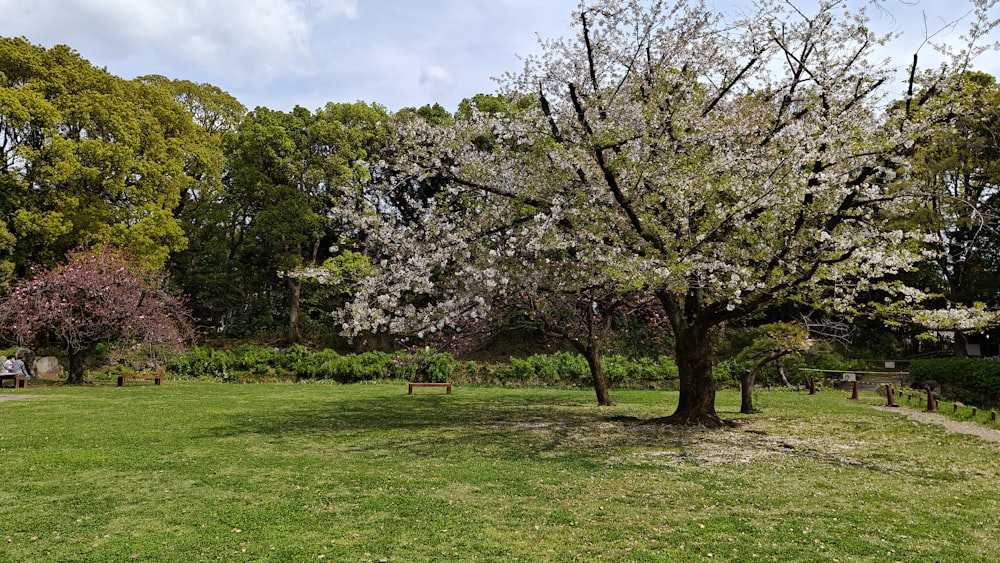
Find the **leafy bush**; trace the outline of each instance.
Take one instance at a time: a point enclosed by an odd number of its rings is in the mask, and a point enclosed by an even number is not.
[[[1000,406],[1000,361],[976,358],[936,358],[911,361],[910,374],[913,381],[937,381],[941,388],[942,394],[952,399],[980,406]]]
[[[510,358],[509,364],[496,366],[494,376],[500,380],[515,383],[561,384],[583,386],[591,385],[591,375],[588,363],[582,355],[565,352],[558,352],[552,354],[534,355],[524,359]],[[631,359],[618,355],[610,355],[602,359],[602,367],[609,385],[620,386],[639,384],[660,383],[678,378],[677,365],[668,357]]]
[[[623,385],[633,382],[663,382],[678,379],[678,369],[675,363],[670,357],[662,356],[655,358],[643,357],[633,360],[621,355],[612,355],[605,358],[601,365],[610,384],[617,385]]]
[[[564,352],[558,352],[553,354],[536,354],[523,359],[511,357],[507,365],[498,365],[494,372],[494,376],[503,381],[522,384],[554,384],[563,383],[578,384],[580,380],[589,377],[589,368],[586,361],[581,355]]]
[[[428,348],[424,348],[418,351],[410,353],[399,352],[391,358],[389,376],[413,382],[446,382],[458,368],[459,364],[451,354],[444,352],[438,352]]]
[[[728,358],[714,365],[713,370],[714,378],[717,384],[725,384],[731,382],[736,382],[740,381],[741,375],[745,368],[744,364],[735,358]]]
[[[207,346],[199,346],[193,348],[186,353],[176,355],[167,359],[166,365],[168,370],[176,376],[181,377],[202,378],[206,377],[213,378],[226,378],[230,368],[231,357],[226,351],[216,350]]]
[[[106,367],[91,374],[91,379],[98,381],[115,381],[120,376],[130,377],[140,375],[140,373],[131,367],[124,364],[114,364],[116,365]]]
[[[816,342],[810,350],[802,353],[805,360],[805,364],[814,369],[832,370],[841,371],[864,371],[868,368],[863,360],[847,358],[840,353],[832,346],[827,343],[821,342]]]
[[[507,364],[491,365],[457,361],[451,354],[427,348],[411,352],[390,353],[377,351],[345,355],[329,349],[313,352],[302,346],[294,346],[284,349],[246,345],[227,350],[218,350],[205,346],[194,347],[187,353],[168,358],[166,366],[175,377],[216,378],[228,381],[258,381],[264,379],[322,379],[345,383],[390,379],[418,382],[444,382],[450,380],[525,384],[591,386],[590,368],[582,355],[566,352],[511,358]],[[603,369],[610,385],[620,386],[658,384],[675,380],[678,375],[676,364],[669,357],[630,359],[617,354],[603,358]]]

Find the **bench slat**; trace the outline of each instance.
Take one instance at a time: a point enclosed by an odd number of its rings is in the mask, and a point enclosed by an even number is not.
[[[434,383],[408,383],[408,394],[413,394],[413,387],[446,387],[446,394],[452,394],[452,383],[442,383],[436,382]]]
[[[154,385],[161,385],[162,381],[162,376],[156,375],[147,376],[139,375],[122,375],[117,377],[117,386],[122,387],[125,381],[130,379],[133,380],[152,380],[154,383]]]

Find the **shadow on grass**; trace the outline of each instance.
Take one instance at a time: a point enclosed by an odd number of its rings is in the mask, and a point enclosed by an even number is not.
[[[265,440],[299,439],[341,441],[344,449],[400,448],[415,453],[446,450],[477,449],[498,457],[557,455],[562,451],[579,453],[580,449],[598,451],[617,447],[678,448],[704,434],[718,431],[644,424],[639,418],[597,406],[588,401],[590,395],[536,392],[514,393],[492,393],[488,390],[477,390],[473,393],[446,395],[404,395],[392,393],[358,396],[319,397],[273,407],[210,429],[209,437],[220,438],[253,435]]]

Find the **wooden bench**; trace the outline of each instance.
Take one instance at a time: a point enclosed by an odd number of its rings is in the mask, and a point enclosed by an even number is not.
[[[117,379],[117,386],[122,387],[126,380],[152,380],[154,383],[154,385],[161,385],[162,379],[162,375],[120,375]]]
[[[408,383],[408,394],[412,394],[414,387],[446,387],[446,394],[452,394],[452,383]]]
[[[26,388],[28,378],[24,376],[12,373],[2,373],[0,376],[0,387],[2,385],[3,380],[11,379],[14,383],[14,388]]]

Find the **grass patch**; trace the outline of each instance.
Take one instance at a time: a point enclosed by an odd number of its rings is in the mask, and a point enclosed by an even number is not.
[[[850,402],[842,393],[760,392],[755,399],[763,414],[738,416],[738,392],[719,393],[719,414],[742,421],[738,428],[712,431],[641,424],[641,420],[670,414],[677,398],[675,392],[615,391],[616,407],[596,408],[591,390],[520,389],[456,387],[453,396],[431,388],[407,396],[405,384],[281,384],[235,385],[170,381],[161,386],[30,387],[34,399],[0,402],[0,453],[6,479],[0,495],[4,560],[286,561],[423,561],[446,560],[523,561],[662,561],[712,559],[732,561],[993,561],[1000,552],[997,445],[870,408],[878,398]]]

